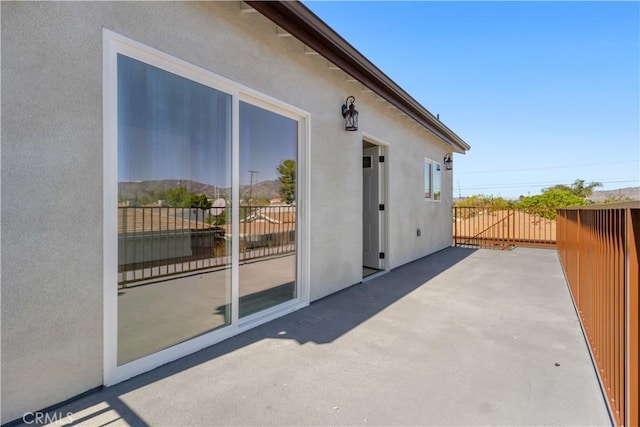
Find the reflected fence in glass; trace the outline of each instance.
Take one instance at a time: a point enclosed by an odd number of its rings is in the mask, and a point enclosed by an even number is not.
[[[173,276],[222,268],[228,268],[231,262],[231,237],[233,232],[231,224],[216,225],[208,223],[210,217],[206,210],[187,208],[165,207],[118,207],[118,258],[119,263],[118,284],[119,289],[144,284]],[[241,262],[294,254],[296,245],[296,208],[293,204],[283,206],[240,206],[239,245]]]
[[[240,211],[239,235],[240,241],[241,263],[238,276],[239,302],[239,318],[273,307],[296,297],[296,241],[297,151],[299,123],[290,117],[241,101],[239,105],[240,117],[239,123]],[[277,187],[279,198],[271,198],[260,192],[260,187]],[[268,206],[259,199],[269,199]],[[272,206],[271,201],[278,203]]]
[[[146,280],[228,265],[231,261],[228,241],[224,228],[208,223],[210,217],[205,210],[188,208],[168,207],[118,207],[118,261],[119,267],[118,282],[119,288]]]
[[[296,224],[297,214],[295,205],[285,206],[265,206],[241,207],[240,235],[240,257],[241,261],[239,270],[240,286],[239,316],[244,317],[295,298],[296,294]]]
[[[117,364],[121,365],[231,324],[231,246],[218,222],[222,217],[197,206],[207,206],[209,201],[202,188],[213,194],[231,186],[232,118],[232,96],[215,88],[118,53],[117,66],[118,211],[118,269],[117,298],[118,320]]]
[[[170,207],[118,207],[119,275],[119,332],[118,363],[122,364],[226,325],[230,324],[231,243],[233,230],[230,224],[213,225],[206,210]],[[239,306],[240,318],[295,298],[296,246],[296,205],[275,206],[240,206],[239,242],[240,272],[242,279]]]
[[[122,364],[229,324],[231,320],[230,304],[231,298],[231,244],[225,237],[224,228],[212,224],[206,211],[200,209],[169,207],[118,207],[118,363]]]
[[[240,192],[238,200],[230,200],[232,166],[232,98],[230,94],[178,74],[145,63],[118,53],[117,133],[118,143],[118,365],[126,363],[231,324],[233,309],[242,317],[296,298],[296,183],[299,122],[291,117],[243,101],[239,103],[239,143]],[[238,278],[239,300],[232,299],[232,251],[240,255]],[[240,214],[237,231],[231,225],[232,205]],[[238,248],[232,248],[233,233],[237,234]]]

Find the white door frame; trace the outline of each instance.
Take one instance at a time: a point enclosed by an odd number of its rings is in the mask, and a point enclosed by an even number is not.
[[[390,143],[364,131],[362,134],[362,143],[368,142],[378,147],[378,155],[384,156],[384,161],[379,169],[378,184],[378,197],[379,203],[385,205],[384,211],[380,211],[379,229],[378,233],[379,239],[379,251],[385,253],[385,258],[380,260],[379,267],[381,271],[389,271],[390,266],[389,257],[390,256],[388,244],[389,240],[389,220],[392,214],[392,210],[389,201],[389,180],[390,176],[389,169],[390,165],[389,161]],[[364,156],[364,145],[360,154]],[[365,187],[362,185],[362,192]]]
[[[382,267],[383,259],[379,256],[381,244],[381,222],[383,218],[383,211],[379,210],[378,206],[383,203],[380,197],[380,174],[383,164],[379,162],[381,147],[376,145],[366,146],[363,141],[363,187],[362,191],[363,197],[363,207],[362,224],[363,242],[362,261],[363,267],[372,268],[378,270]]]

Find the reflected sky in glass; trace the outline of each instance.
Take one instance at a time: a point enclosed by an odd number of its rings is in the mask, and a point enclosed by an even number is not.
[[[433,175],[433,186],[434,198],[440,199],[441,185],[441,168],[439,164],[434,164],[433,166],[434,170]]]
[[[240,298],[239,303],[239,316],[243,317],[277,305],[295,298],[296,263],[295,250],[296,210],[295,205],[284,207],[280,206],[247,208],[250,212],[246,220],[240,222],[240,243],[245,257],[258,257],[248,263],[243,263],[240,267],[238,278]],[[240,106],[240,184],[249,184],[251,180],[251,171],[258,171],[258,177],[254,177],[254,182],[277,179],[277,169],[286,159],[297,160],[298,122],[278,114],[241,101]]]
[[[230,245],[223,228],[214,228],[204,220],[204,211],[193,218],[193,209],[158,206],[135,207],[119,206],[119,273],[134,279],[118,287],[118,365],[123,364],[230,324],[231,292]],[[222,92],[119,54],[118,62],[118,181],[176,180],[193,181],[225,187],[230,186],[231,166],[231,96]]]
[[[189,180],[225,187],[229,186],[229,162],[231,151],[231,95],[119,54],[118,59],[118,178],[120,182],[170,179]]]
[[[425,160],[424,167],[424,176],[425,186],[424,184],[425,192],[425,198],[430,198],[431,196],[431,172],[432,164],[427,160]]]
[[[259,172],[254,178],[254,183],[267,180],[274,180],[278,178],[277,167],[286,159],[296,159],[297,147],[297,121],[288,118],[244,102],[240,102],[240,185],[246,185],[250,184],[251,175],[250,170]]]
[[[118,59],[118,178],[119,182],[159,180],[163,179],[190,180],[222,187],[230,187],[228,165],[231,153],[231,95],[119,54]],[[297,121],[282,116],[244,102],[240,102],[240,185],[249,184],[251,178],[249,170],[259,171],[254,176],[254,182],[278,179],[277,168],[284,159],[296,159],[296,144],[290,143],[297,140]]]

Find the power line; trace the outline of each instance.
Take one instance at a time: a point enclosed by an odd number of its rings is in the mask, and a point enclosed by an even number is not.
[[[491,184],[481,186],[463,187],[462,186],[462,190],[466,191],[473,190],[494,189],[501,190],[505,189],[524,188],[537,188],[546,186],[551,185],[565,185],[569,186],[573,183],[558,184],[557,182],[549,182],[547,183],[523,183],[495,184],[491,185]],[[630,180],[599,181],[603,184],[622,183],[633,183],[640,184],[639,179],[632,179]]]
[[[577,167],[598,166],[618,164],[638,163],[634,161],[619,161],[617,162],[595,163],[586,164],[564,165],[541,167],[529,168],[507,169],[491,170],[469,171],[457,172],[456,175],[465,174],[475,174],[490,173],[513,172],[542,170],[560,169]]]
[[[252,200],[253,179],[254,175],[257,175],[259,172],[260,171],[252,170],[247,171],[251,174],[250,182],[249,195],[249,206],[251,206]]]
[[[530,182],[514,182],[490,184],[482,184],[478,186],[464,187],[463,188],[490,187],[500,187],[507,186],[511,187],[518,186],[529,186],[562,185],[571,185],[576,181],[569,183],[558,183],[557,181],[537,182]],[[638,182],[638,178],[626,177],[621,178],[609,181],[596,181],[603,184],[608,183],[637,182]]]

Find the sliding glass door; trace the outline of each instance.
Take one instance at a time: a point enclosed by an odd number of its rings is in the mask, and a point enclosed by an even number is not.
[[[118,56],[118,365],[123,364],[229,324],[231,304],[231,243],[221,225],[226,222],[226,208],[211,209],[215,200],[227,201],[231,182],[231,95],[122,55]]]
[[[240,228],[239,307],[240,318],[296,298],[296,227],[297,221],[296,198],[296,182],[298,131],[298,122],[294,120],[245,102],[240,102]]]
[[[309,262],[300,254],[299,185],[301,149],[305,150],[306,113],[253,92],[176,59],[111,33],[105,74],[105,384],[111,384],[234,335],[243,330],[308,304],[308,290],[301,291],[301,265]]]

